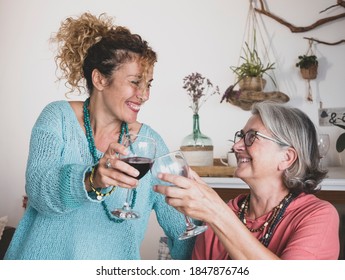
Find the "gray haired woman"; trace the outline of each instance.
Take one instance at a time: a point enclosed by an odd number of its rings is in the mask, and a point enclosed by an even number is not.
[[[333,205],[316,197],[314,193],[318,191],[318,186],[328,172],[319,169],[320,158],[317,142],[317,133],[313,122],[301,110],[284,105],[265,101],[254,105],[251,116],[243,129],[235,133],[233,148],[237,159],[237,167],[234,175],[243,180],[249,187],[249,195],[242,194],[226,203],[208,186],[192,170],[193,180],[168,174],[160,174],[161,178],[179,186],[181,188],[172,188],[161,186],[155,186],[155,191],[166,195],[166,202],[180,211],[194,218],[204,221],[210,227],[207,231],[197,237],[193,253],[193,259],[337,259],[339,254],[339,216]]]

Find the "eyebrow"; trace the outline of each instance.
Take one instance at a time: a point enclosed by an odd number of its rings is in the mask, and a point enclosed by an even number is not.
[[[144,78],[143,77],[142,75],[129,75],[127,76],[128,78],[132,77],[140,79]],[[148,82],[152,82],[154,79],[153,78],[148,81]]]
[[[141,79],[142,77],[142,75],[131,74],[126,76],[129,78],[132,77]]]

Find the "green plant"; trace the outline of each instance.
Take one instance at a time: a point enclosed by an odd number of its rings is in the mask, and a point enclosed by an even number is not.
[[[316,56],[314,55],[301,55],[299,56],[298,57],[299,61],[296,63],[296,67],[307,69],[314,65],[318,66],[318,61]]]
[[[274,64],[276,63],[268,63],[264,65],[258,53],[256,48],[256,44],[255,35],[254,36],[254,43],[252,49],[246,41],[244,50],[243,48],[244,56],[239,57],[242,59],[243,63],[238,66],[230,66],[231,70],[237,75],[237,84],[241,80],[246,77],[258,77],[262,78],[264,74],[265,74],[271,79],[275,86],[276,86],[275,80],[273,78],[267,71],[275,69]]]
[[[345,133],[342,133],[338,138],[336,142],[336,149],[338,153],[343,152],[345,149]],[[334,123],[332,124],[341,128],[345,129],[345,125],[337,124],[338,123]]]

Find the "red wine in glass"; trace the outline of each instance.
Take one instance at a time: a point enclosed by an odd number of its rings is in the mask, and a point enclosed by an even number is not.
[[[124,158],[123,161],[127,163],[136,169],[141,173],[136,177],[135,178],[139,180],[140,179],[149,171],[152,165],[153,161],[152,159],[143,157],[132,157],[128,158]]]
[[[136,178],[141,179],[150,169],[153,163],[155,157],[156,151],[156,144],[155,140],[149,137],[142,135],[138,135],[129,133],[124,135],[121,143],[128,149],[128,153],[124,155],[119,155],[120,159],[125,162],[132,166],[140,172]],[[137,219],[140,217],[140,213],[133,210],[131,204],[133,201],[132,193],[132,189],[127,189],[126,199],[122,207],[123,208],[118,208],[111,212],[115,216],[119,218],[128,220],[131,219]]]

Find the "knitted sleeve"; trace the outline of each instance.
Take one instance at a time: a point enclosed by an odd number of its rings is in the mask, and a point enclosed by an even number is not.
[[[86,191],[84,185],[84,177],[90,166],[83,164],[81,160],[78,161],[75,155],[66,156],[67,146],[71,144],[68,136],[67,123],[71,121],[66,113],[66,105],[61,102],[54,102],[46,106],[37,120],[32,130],[30,145],[28,162],[26,172],[26,191],[29,198],[29,204],[39,212],[49,215],[63,213],[71,211],[88,200]]]
[[[165,234],[168,238],[168,243],[170,254],[173,259],[190,259],[192,251],[194,246],[195,238],[192,238],[184,240],[178,240],[179,235],[185,230],[185,220],[183,214],[179,212],[174,208],[167,204],[163,195],[155,193],[155,198],[154,209],[156,213],[157,219]],[[169,151],[161,136],[154,132],[152,136],[157,142],[157,156],[159,156],[168,153]],[[157,184],[157,182],[153,177],[151,186]]]

